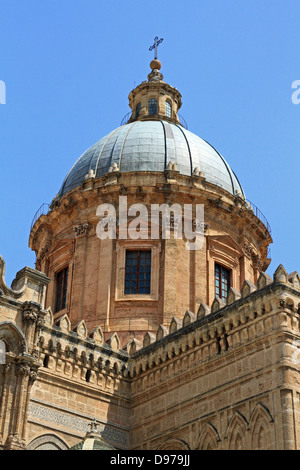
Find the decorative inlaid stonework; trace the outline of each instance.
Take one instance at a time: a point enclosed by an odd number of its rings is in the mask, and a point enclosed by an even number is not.
[[[60,410],[55,409],[52,404],[35,399],[35,401],[30,403],[29,410],[29,421],[36,422],[36,420],[50,423],[55,426],[56,429],[68,429],[71,433],[81,437],[89,430],[88,426],[94,417],[82,414],[80,415],[75,415],[73,410],[64,407],[60,407]],[[118,446],[118,445],[122,447],[128,446],[128,433],[122,430],[116,428],[110,423],[98,420],[98,428],[102,437]]]

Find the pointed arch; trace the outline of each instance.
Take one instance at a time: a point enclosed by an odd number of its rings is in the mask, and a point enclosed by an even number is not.
[[[271,436],[271,425],[274,421],[272,416],[268,409],[261,403],[258,403],[254,409],[251,415],[249,424],[251,431],[251,450],[271,450],[270,445],[272,441]]]
[[[62,438],[52,433],[48,433],[50,434],[45,434],[37,437],[32,440],[27,446],[27,450],[68,450],[69,446],[62,440]]]
[[[179,439],[170,439],[166,441],[157,448],[157,450],[180,450],[185,451],[190,450],[190,446],[183,440]]]
[[[249,448],[247,436],[247,432],[249,428],[249,425],[245,417],[237,410],[232,417],[227,427],[226,436],[228,440],[228,450],[248,450]]]
[[[219,445],[220,439],[217,429],[210,423],[206,423],[200,434],[200,435],[197,447],[198,450],[217,450]]]

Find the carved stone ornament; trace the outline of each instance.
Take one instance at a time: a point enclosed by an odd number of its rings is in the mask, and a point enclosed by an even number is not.
[[[16,367],[16,375],[19,376],[26,376],[28,375],[30,370],[29,366],[23,363],[18,363]]]
[[[43,327],[45,323],[44,317],[43,319],[41,316],[38,316],[36,322],[36,328],[39,330],[41,330]]]
[[[36,322],[37,320],[37,313],[35,312],[31,309],[27,309],[23,311],[23,316],[26,321]]]
[[[246,241],[244,241],[243,246],[243,250],[245,254],[248,258],[252,259],[254,269],[261,271],[263,270],[263,263],[260,258],[260,257],[255,249]]]
[[[37,370],[33,370],[31,369],[29,373],[29,380],[30,384],[33,384],[37,378],[38,374],[38,371]]]
[[[46,255],[50,248],[51,244],[49,243],[47,243],[45,247],[43,247],[39,255],[36,260],[36,269],[41,269],[41,263],[44,259]]]
[[[90,228],[90,227],[89,223],[83,223],[85,224],[80,224],[76,226],[74,226],[74,231],[76,239],[77,237],[87,235]]]

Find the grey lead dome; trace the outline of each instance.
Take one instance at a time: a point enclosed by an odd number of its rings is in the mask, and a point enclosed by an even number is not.
[[[115,162],[121,172],[164,171],[171,160],[177,165],[177,171],[184,175],[192,175],[195,168],[199,169],[208,182],[213,183],[234,195],[238,192],[244,196],[243,190],[236,176],[223,157],[206,141],[177,124],[170,123],[165,121],[136,121],[117,128],[101,139],[86,151],[76,162],[66,177],[59,192],[59,198],[83,183],[87,174],[92,170],[96,178],[103,176]]]

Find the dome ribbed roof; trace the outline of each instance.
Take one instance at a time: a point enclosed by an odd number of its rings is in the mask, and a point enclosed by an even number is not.
[[[208,182],[215,184],[234,195],[237,191],[243,195],[243,190],[237,178],[223,157],[206,141],[177,124],[164,121],[144,120],[146,121],[136,121],[117,128],[101,139],[86,151],[76,162],[66,177],[59,192],[59,198],[81,184],[91,169],[94,173],[96,178],[100,177],[107,173],[115,162],[121,173],[128,172],[151,171],[164,171],[170,161],[176,163],[178,171],[184,175],[192,175],[194,169],[198,168]]]

